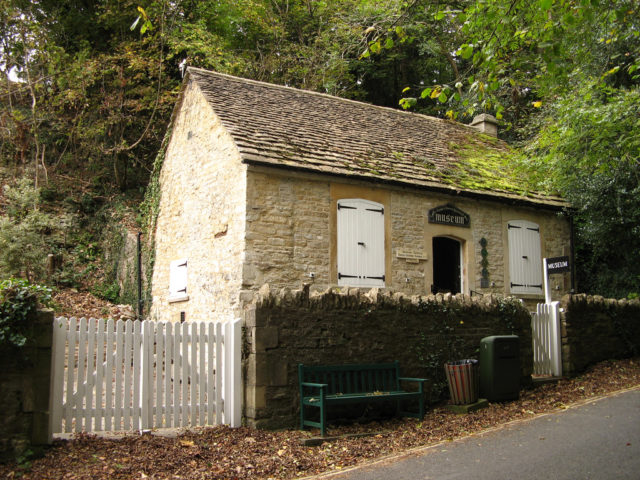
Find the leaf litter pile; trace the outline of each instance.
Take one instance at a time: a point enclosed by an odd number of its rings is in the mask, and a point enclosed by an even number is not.
[[[330,426],[328,435],[341,437],[318,446],[302,446],[301,441],[319,433],[294,431],[265,431],[246,428],[231,429],[227,427],[202,428],[171,438],[153,435],[130,434],[118,439],[106,439],[84,434],[78,435],[71,440],[56,440],[44,457],[18,465],[0,465],[0,478],[57,479],[288,479],[343,469],[383,456],[413,448],[451,440],[498,427],[505,423],[567,408],[571,404],[626,389],[640,386],[640,358],[602,362],[578,377],[521,391],[519,401],[491,404],[488,408],[464,415],[452,414],[442,406],[430,409],[422,422],[415,419],[393,419],[362,424],[355,423],[341,426]]]

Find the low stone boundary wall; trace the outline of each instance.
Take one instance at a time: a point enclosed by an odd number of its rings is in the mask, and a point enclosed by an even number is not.
[[[53,316],[53,311],[39,311],[33,323],[33,335],[29,336],[28,344],[20,349],[0,349],[0,442],[0,461],[8,461],[25,454],[30,450],[34,452],[38,447],[51,443],[49,423],[49,410]]]
[[[580,295],[565,295],[560,302],[561,312],[563,363],[563,371],[565,375],[575,375],[581,373],[589,366],[601,361],[613,358],[622,358],[640,355],[640,300],[623,300],[607,299],[600,296]]]
[[[518,301],[494,296],[472,297],[462,295],[408,296],[383,290],[373,289],[366,293],[358,289],[334,289],[310,294],[308,289],[293,292],[286,289],[274,293],[265,285],[245,311],[246,345],[243,364],[245,369],[245,415],[250,425],[266,428],[294,427],[297,423],[299,403],[297,368],[298,363],[314,364],[373,363],[399,360],[404,376],[433,379],[432,392],[438,397],[442,385],[436,385],[444,375],[443,361],[464,358],[478,358],[480,339],[486,336],[515,334],[520,337],[522,378],[529,381],[532,369],[531,323],[529,313]]]

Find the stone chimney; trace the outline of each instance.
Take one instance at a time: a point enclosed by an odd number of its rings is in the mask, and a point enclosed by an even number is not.
[[[498,123],[497,119],[493,116],[489,114],[480,114],[475,117],[471,123],[470,126],[485,134],[497,137],[498,129]]]

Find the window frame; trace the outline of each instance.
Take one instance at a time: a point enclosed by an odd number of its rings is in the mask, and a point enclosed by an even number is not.
[[[188,258],[181,258],[170,262],[169,269],[169,301],[174,302],[185,301],[189,299],[187,288],[188,286]]]
[[[507,237],[509,257],[509,292],[518,295],[540,295],[544,294],[542,259],[542,238],[539,224],[526,220],[519,219],[507,221]]]
[[[336,200],[336,215],[337,281],[339,286],[361,287],[365,288],[386,287],[385,209],[383,204],[361,198],[344,198]]]

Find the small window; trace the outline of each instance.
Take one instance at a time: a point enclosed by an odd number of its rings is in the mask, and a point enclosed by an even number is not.
[[[170,262],[169,296],[169,299],[175,301],[188,299],[187,292],[187,259],[181,259]]]
[[[539,226],[532,222],[522,220],[509,221],[508,223],[510,289],[511,293],[518,294],[539,294],[543,293],[542,276],[542,265],[540,231]]]
[[[370,287],[385,286],[385,256],[384,233],[384,208],[381,204],[361,199],[343,199],[338,201],[337,224],[337,253],[338,285]]]

